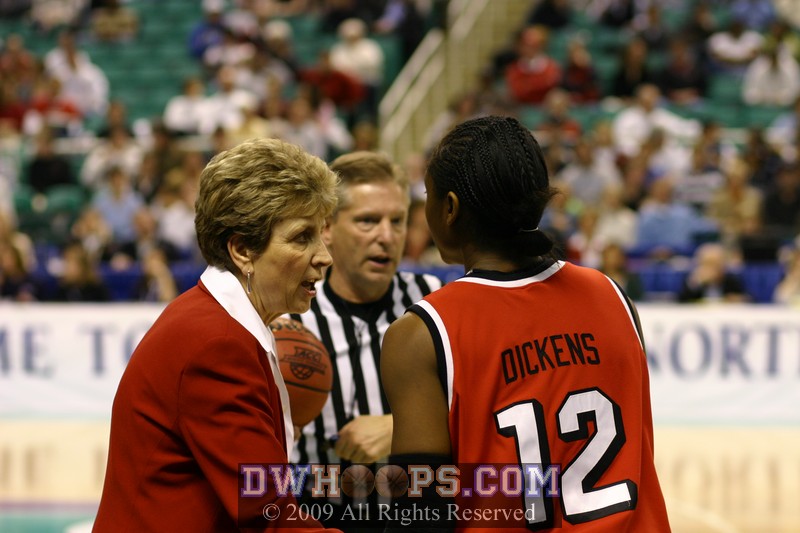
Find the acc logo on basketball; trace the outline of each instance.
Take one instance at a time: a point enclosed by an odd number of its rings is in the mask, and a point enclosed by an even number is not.
[[[317,351],[299,346],[294,346],[295,350],[293,354],[288,354],[281,357],[281,362],[289,363],[291,374],[299,380],[307,380],[316,372],[322,374],[326,372],[326,366],[323,361],[323,354]]]

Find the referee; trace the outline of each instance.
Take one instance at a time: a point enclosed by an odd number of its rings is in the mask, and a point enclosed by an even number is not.
[[[380,349],[383,336],[389,325],[422,297],[441,287],[441,281],[433,275],[398,272],[406,237],[410,199],[408,179],[385,155],[362,151],[339,156],[330,166],[339,176],[338,205],[322,235],[334,262],[318,285],[316,296],[309,311],[301,315],[292,315],[320,338],[327,348],[334,362],[333,388],[320,416],[304,427],[291,459],[297,464],[372,463],[389,455],[392,435],[392,419],[380,380]]]

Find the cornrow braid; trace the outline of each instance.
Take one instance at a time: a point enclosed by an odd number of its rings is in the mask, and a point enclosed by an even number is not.
[[[467,121],[458,125],[445,136],[431,155],[428,171],[433,181],[436,194],[442,197],[452,190],[457,195],[472,221],[471,232],[477,241],[488,247],[510,250],[516,247],[541,256],[551,250],[553,242],[541,232],[535,231],[546,206],[554,192],[551,188],[541,148],[531,133],[512,117],[487,116]]]

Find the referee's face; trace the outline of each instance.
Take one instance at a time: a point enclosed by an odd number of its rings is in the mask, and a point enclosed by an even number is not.
[[[330,279],[331,286],[341,297],[356,303],[364,303],[380,299],[388,288],[401,260],[406,238],[409,201],[400,186],[392,182],[374,182],[353,185],[348,188],[348,202],[344,208],[340,209],[325,231],[324,238],[333,259],[333,268]]]

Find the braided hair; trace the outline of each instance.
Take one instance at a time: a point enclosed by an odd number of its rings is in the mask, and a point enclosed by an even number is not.
[[[431,154],[428,169],[435,191],[428,191],[442,198],[450,191],[454,192],[467,212],[467,227],[478,246],[500,252],[512,259],[522,261],[549,254],[553,247],[553,241],[537,227],[546,206],[556,191],[549,186],[549,178],[542,151],[536,139],[519,121],[511,117],[489,116],[466,121],[453,128],[440,142]]]

